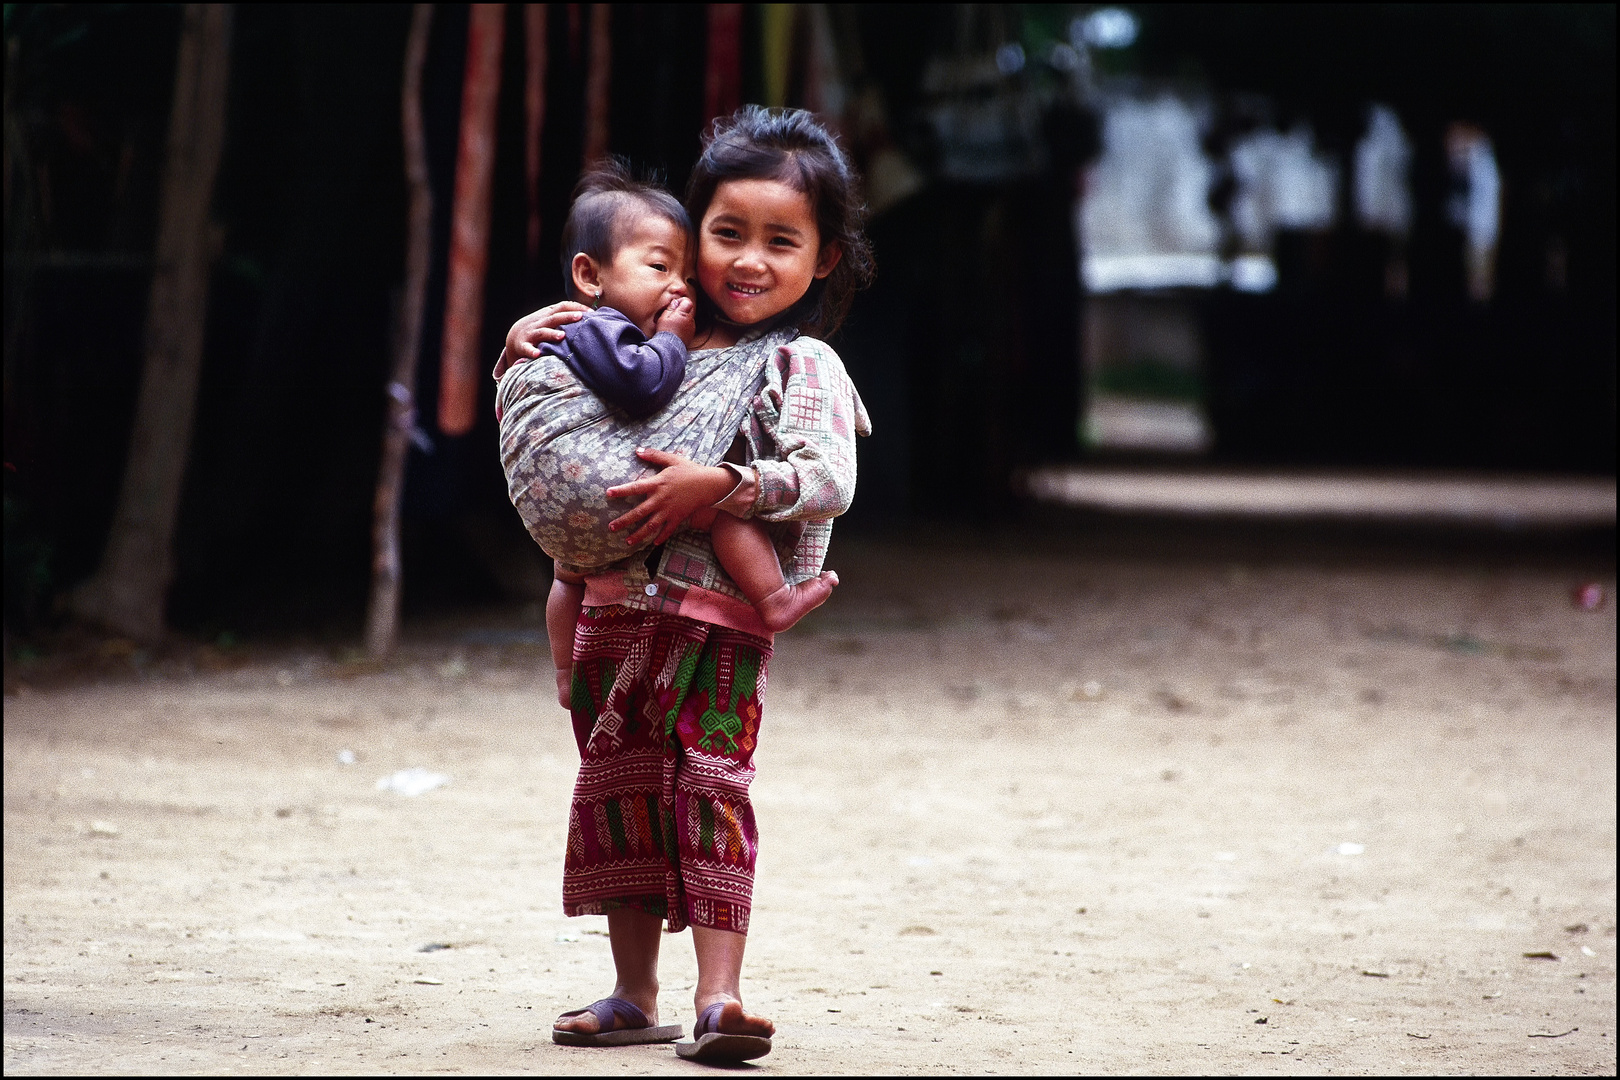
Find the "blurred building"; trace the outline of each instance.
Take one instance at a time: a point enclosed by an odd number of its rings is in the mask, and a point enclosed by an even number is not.
[[[1615,446],[1614,12],[1612,6],[613,5],[538,5],[546,43],[538,188],[526,178],[526,5],[506,7],[481,352],[492,360],[512,319],[561,293],[553,251],[589,137],[684,186],[712,100],[813,107],[837,125],[866,179],[879,276],[835,341],[875,417],[850,525],[878,528],[909,515],[990,518],[1015,512],[1010,477],[1023,467],[1085,457],[1612,472]],[[398,106],[407,9],[337,6],[245,6],[237,11],[225,155],[213,210],[219,226],[198,416],[179,524],[173,618],[195,627],[307,619],[317,609],[357,623],[363,601],[394,297],[401,282],[405,207]],[[5,273],[6,625],[50,620],[53,597],[91,570],[105,541],[120,478],[137,383],[179,17],[174,7],[10,5],[6,11]],[[472,432],[450,437],[434,427],[452,192],[468,29],[466,6],[436,5],[423,100],[435,203],[433,273],[417,391],[421,432],[407,474],[406,602],[511,596],[535,581],[509,569],[527,542],[505,499],[488,399]],[[606,78],[607,106],[587,132],[591,72]]]

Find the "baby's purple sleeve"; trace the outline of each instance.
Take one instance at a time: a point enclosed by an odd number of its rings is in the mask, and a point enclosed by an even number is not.
[[[557,350],[582,383],[605,402],[638,419],[652,415],[667,406],[684,378],[688,350],[677,335],[664,330],[648,338],[620,312],[604,308],[567,328],[565,347]]]

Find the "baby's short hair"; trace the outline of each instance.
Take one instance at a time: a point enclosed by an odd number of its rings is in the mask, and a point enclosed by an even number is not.
[[[587,170],[576,185],[572,204],[562,232],[561,260],[565,294],[569,300],[580,301],[573,284],[572,265],[575,254],[583,253],[604,264],[610,264],[625,239],[627,228],[640,214],[650,213],[664,218],[677,226],[691,239],[694,233],[690,217],[681,203],[658,183],[657,176],[645,181],[635,179],[626,160],[615,156]]]

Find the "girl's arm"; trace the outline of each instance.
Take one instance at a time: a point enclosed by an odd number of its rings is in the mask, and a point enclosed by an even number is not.
[[[824,520],[839,516],[848,509],[854,495],[856,475],[855,436],[871,433],[867,412],[836,353],[817,339],[801,338],[779,349],[767,371],[766,384],[755,404],[750,441],[765,455],[775,446],[775,456],[763,456],[751,462],[758,484],[750,514],[768,521]]]
[[[609,525],[614,532],[634,528],[627,539],[631,547],[652,536],[660,544],[674,534],[692,513],[726,502],[722,508],[738,517],[758,517],[768,521],[826,520],[844,514],[853,499],[856,473],[855,436],[870,434],[870,419],[839,358],[828,346],[814,339],[802,338],[777,350],[768,365],[765,386],[755,403],[748,439],[757,452],[779,456],[755,458],[741,472],[753,474],[738,485],[738,474],[722,466],[702,467],[679,455],[648,449],[637,450],[638,457],[662,469],[656,476],[607,489],[608,498],[645,495],[644,500]],[[749,495],[752,488],[750,505],[735,506],[733,495]]]
[[[498,381],[512,365],[539,357],[538,342],[561,342],[565,336],[562,327],[581,319],[591,310],[584,305],[570,301],[563,301],[538,310],[518,320],[510,329],[502,353],[492,374]]]

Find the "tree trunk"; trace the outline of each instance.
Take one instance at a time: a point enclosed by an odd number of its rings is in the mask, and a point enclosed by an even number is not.
[[[505,4],[473,4],[470,13],[452,217],[449,276],[441,354],[441,381],[438,417],[440,431],[453,437],[465,434],[474,427],[483,362],[479,356],[488,250],[495,141],[496,109],[500,80],[505,14]]]
[[[432,201],[423,130],[421,87],[434,5],[416,4],[407,41],[401,97],[404,162],[408,196],[407,241],[405,277],[396,314],[393,366],[387,390],[387,419],[374,506],[372,584],[366,627],[367,653],[376,660],[390,654],[397,640],[400,618],[401,568],[400,550],[400,507],[409,441],[416,424],[414,393],[427,279],[431,254]]]
[[[155,269],[150,294],[143,370],[124,477],[106,549],[96,573],[73,593],[70,606],[79,617],[138,640],[155,641],[164,633],[167,593],[174,574],[173,534],[189,450],[204,337],[210,269],[221,239],[210,218],[211,200],[224,137],[231,19],[230,5],[190,4],[184,9],[160,206]]]

